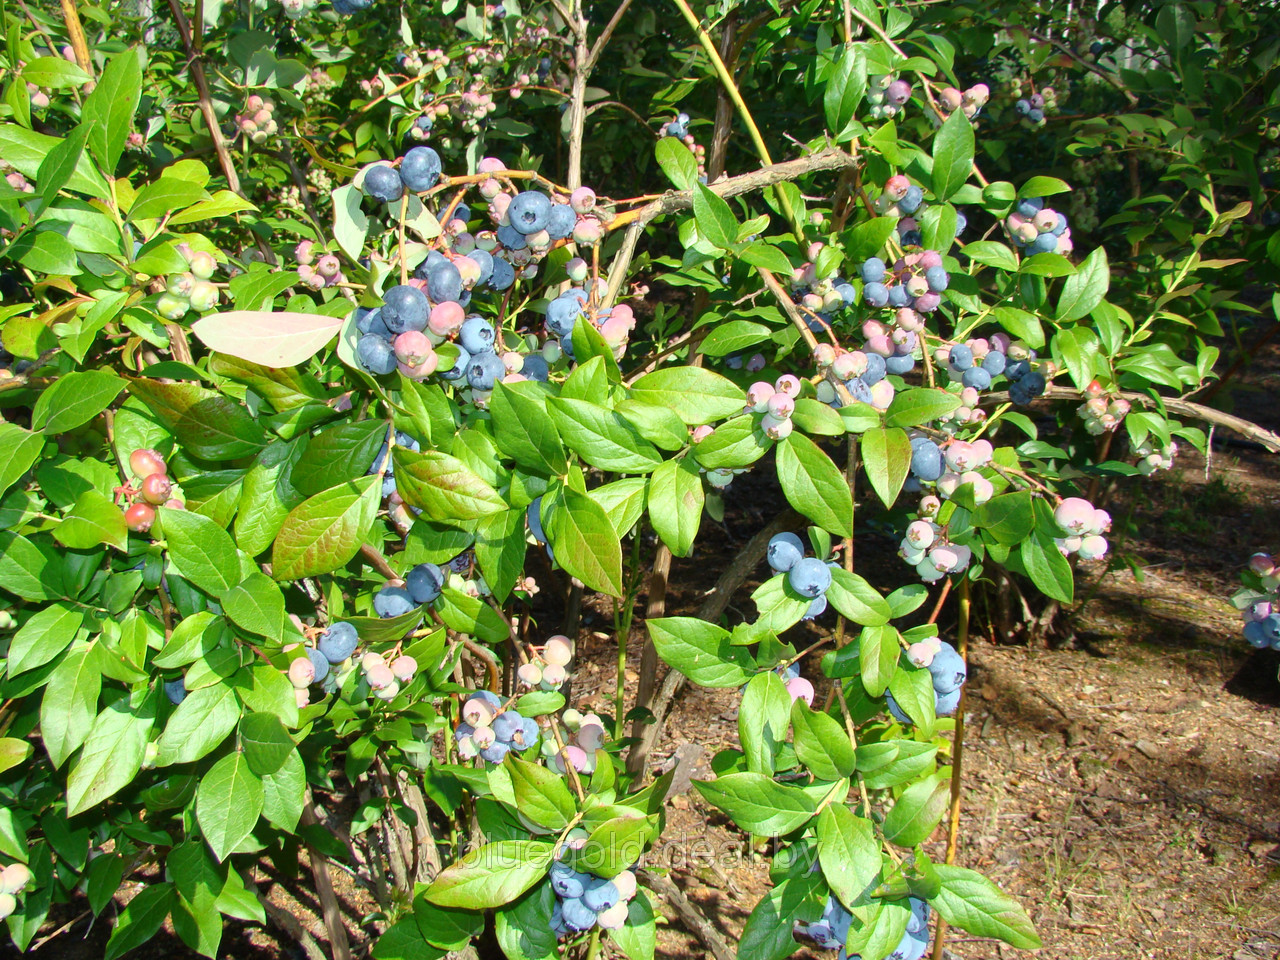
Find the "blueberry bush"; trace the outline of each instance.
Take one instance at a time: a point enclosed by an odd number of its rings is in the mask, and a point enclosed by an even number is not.
[[[1116,559],[1103,498],[1115,482],[1169,468],[1179,443],[1204,448],[1206,422],[1275,440],[1249,423],[1187,399],[1214,379],[1226,311],[1237,332],[1268,305],[1237,294],[1274,278],[1275,46],[1252,54],[1249,15],[1196,2],[1110,5],[1069,26],[1025,5],[880,5],[868,0],[631,4],[251,0],[89,5],[6,9],[1,54],[0,369],[0,913],[18,950],[30,946],[56,903],[115,917],[106,957],[126,955],[167,924],[194,952],[217,957],[225,918],[268,921],[250,866],[310,867],[335,958],[359,935],[379,960],[442,957],[484,940],[514,959],[654,953],[657,898],[692,907],[644,857],[662,839],[671,772],[654,778],[647,760],[681,683],[740,689],[739,748],[720,752],[696,792],[747,834],[771,839],[771,890],[752,908],[735,953],[746,960],[786,957],[805,944],[862,959],[940,957],[948,925],[1026,949],[1041,945],[1025,909],[979,873],[956,864],[969,608],[994,585],[1071,607],[1078,568],[1098,577]],[[700,610],[667,615],[663,600],[672,557],[699,557],[749,471],[789,507],[744,545]],[[582,604],[612,613],[618,678],[611,712],[573,708]],[[1277,644],[1274,569],[1258,557],[1239,598],[1254,645]],[[379,905],[359,931],[344,928],[329,877],[335,862],[358,871]],[[887,592],[859,575],[854,546],[869,531],[901,541]],[[346,831],[317,822],[318,799],[359,796]],[[959,604],[959,634],[945,642],[935,621],[949,595]],[[646,601],[644,654],[628,659],[627,639]],[[744,605],[729,604],[764,560],[769,572]],[[109,907],[123,883],[147,882],[117,915]]]

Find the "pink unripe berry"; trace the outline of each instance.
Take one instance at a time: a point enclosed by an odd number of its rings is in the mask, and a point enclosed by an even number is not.
[[[813,353],[816,366],[821,370],[825,369],[833,364],[836,359],[835,347],[828,343],[820,343],[814,349]]]
[[[130,469],[136,477],[143,479],[154,474],[165,474],[167,470],[163,459],[159,453],[153,449],[139,448],[131,452],[129,458]]]
[[[907,650],[907,656],[911,663],[918,667],[928,667],[932,662],[937,652],[932,645],[927,642],[918,642],[910,645]]]
[[[890,177],[886,182],[884,189],[884,194],[894,201],[900,200],[904,198],[910,187],[910,181],[905,175],[899,174]]]
[[[428,327],[432,333],[445,338],[459,329],[465,320],[465,310],[459,303],[452,301],[445,301],[438,304],[431,309],[428,322]]]
[[[546,663],[559,666],[566,666],[571,662],[573,653],[572,644],[566,636],[556,635],[547,639],[542,652],[542,657]]]
[[[403,655],[391,662],[390,669],[396,680],[405,683],[409,682],[415,674],[418,666],[414,657]]]
[[[795,677],[788,680],[785,685],[792,702],[803,699],[807,706],[811,706],[815,695],[814,687],[810,681],[802,677]]]
[[[1104,537],[1094,534],[1082,538],[1077,552],[1082,560],[1101,559],[1108,551],[1108,542]]]
[[[582,186],[574,190],[570,197],[570,204],[576,213],[581,214],[589,213],[594,209],[596,201],[596,194],[590,187]]]
[[[603,235],[603,226],[598,219],[588,217],[579,220],[573,231],[573,238],[576,242],[586,244],[596,244]]]
[[[365,673],[365,677],[372,689],[379,690],[385,688],[395,681],[395,677],[388,665],[383,664],[374,667]]]
[[[775,384],[775,389],[780,392],[784,393],[793,398],[798,398],[801,391],[801,384],[798,378],[792,375],[788,374],[779,377]]]
[[[779,419],[767,413],[761,420],[760,427],[767,437],[773,440],[783,440],[793,432],[793,422],[789,419]]]
[[[516,672],[518,680],[527,686],[536,687],[542,682],[543,676],[542,668],[537,664],[532,662],[523,664],[518,667]]]
[[[765,412],[769,400],[776,392],[774,386],[766,382],[759,381],[752,384],[747,391],[747,405],[751,407],[757,412]]]
[[[1092,526],[1094,520],[1095,508],[1085,500],[1075,497],[1071,497],[1063,500],[1057,507],[1055,511],[1055,518],[1061,527],[1072,534],[1082,534]]]
[[[768,414],[778,420],[788,419],[794,411],[795,401],[788,395],[781,393],[776,393],[768,400]]]
[[[908,541],[918,549],[926,549],[933,544],[936,536],[933,525],[925,520],[917,520],[908,525],[905,536]]]
[[[568,674],[566,668],[562,665],[549,664],[543,668],[543,682],[553,687],[563,684],[567,678]]]
[[[1268,553],[1259,552],[1252,555],[1249,561],[1249,565],[1252,571],[1262,576],[1269,576],[1276,569],[1272,557]]]
[[[872,406],[879,410],[887,410],[892,402],[895,395],[895,387],[889,380],[883,379],[872,386],[870,390]]]
[[[431,341],[426,334],[420,331],[407,331],[398,335],[394,341],[394,350],[398,361],[408,366],[416,366],[422,363],[429,357],[434,355],[434,348]]]
[[[294,659],[290,664],[288,670],[288,677],[292,685],[296,688],[304,688],[310,685],[315,680],[315,668],[309,658],[304,656]]]

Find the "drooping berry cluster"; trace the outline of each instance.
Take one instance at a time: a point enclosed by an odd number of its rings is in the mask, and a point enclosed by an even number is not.
[[[342,272],[340,259],[335,253],[322,251],[314,241],[304,240],[296,245],[294,253],[297,264],[297,271],[302,282],[313,289],[317,290],[346,283],[346,278]]]
[[[1149,434],[1140,444],[1135,444],[1130,440],[1131,453],[1137,458],[1136,467],[1144,476],[1149,476],[1160,470],[1166,471],[1171,469],[1179,447],[1176,442],[1171,441],[1167,444],[1161,445]]]
[[[1252,556],[1242,578],[1244,585],[1233,597],[1233,602],[1241,612],[1244,621],[1243,634],[1246,641],[1254,648],[1280,650],[1280,569],[1272,555],[1260,551]]]
[[[780,440],[790,435],[793,429],[791,417],[801,390],[800,380],[793,375],[783,375],[772,384],[762,381],[755,382],[748,388],[746,410],[762,415],[759,428],[771,439]]]
[[[244,111],[236,116],[235,121],[238,129],[255,145],[261,145],[277,135],[279,128],[274,116],[275,104],[257,94],[252,94],[247,98]]]
[[[1023,407],[1045,393],[1048,385],[1047,373],[1052,373],[1052,361],[1036,364],[1036,352],[1015,344],[1010,346],[1004,374],[1009,383],[1008,390],[1011,402]]]
[[[516,671],[518,681],[525,686],[548,690],[558,689],[568,677],[568,666],[573,656],[573,648],[570,639],[563,635],[556,635],[549,638],[540,650],[536,651],[535,657],[528,662],[522,664]]]
[[[471,695],[463,704],[461,714],[462,720],[454,731],[460,757],[467,759],[477,756],[490,763],[500,763],[511,749],[522,753],[534,746],[540,737],[537,720],[523,716],[513,709],[506,709],[498,696],[487,690],[481,690]]]
[[[594,773],[597,762],[596,752],[603,747],[606,737],[604,723],[596,713],[581,714],[577,709],[568,708],[561,715],[561,720],[572,736],[566,743],[563,751],[551,740],[543,739],[542,753],[552,767],[561,773],[566,773],[565,756],[577,772],[588,774]]]
[[[1078,408],[1078,413],[1085,422],[1086,431],[1092,435],[1097,436],[1109,431],[1113,431],[1120,425],[1131,409],[1131,403],[1122,397],[1109,398],[1100,383],[1095,380],[1089,383],[1085,390],[1086,402]]]
[[[1055,520],[1067,532],[1068,536],[1054,539],[1064,556],[1075,554],[1082,560],[1099,559],[1106,555],[1109,545],[1103,534],[1110,529],[1112,520],[1107,511],[1094,507],[1086,500],[1076,497],[1070,497],[1062,500],[1055,510]]]
[[[1047,111],[1056,107],[1056,93],[1053,87],[1044,87],[1041,92],[1031,94],[1027,97],[1018,99],[1015,103],[1015,111],[1023,120],[1025,125],[1032,127],[1044,126]]]
[[[181,320],[190,309],[202,313],[212,310],[219,300],[220,292],[210,280],[217,268],[217,261],[210,252],[193,250],[186,242],[176,247],[187,261],[190,269],[184,273],[170,275],[167,279],[165,289],[156,302],[156,310],[165,320]]]
[[[907,81],[896,77],[892,74],[872,75],[868,78],[867,101],[871,105],[870,114],[871,118],[877,120],[891,118],[901,111],[912,96],[912,85]]]
[[[556,860],[550,868],[551,885],[558,899],[553,908],[551,927],[559,937],[573,932],[584,932],[598,926],[606,930],[614,930],[624,926],[628,916],[628,904],[637,891],[636,875],[627,869],[609,879],[576,870],[563,860]],[[585,843],[585,836],[569,837],[568,846]]]
[[[382,654],[370,652],[361,657],[360,666],[364,678],[376,698],[389,702],[398,695],[402,686],[410,683],[416,674],[418,665],[413,657],[402,654],[394,656],[389,662]]]
[[[860,960],[859,955],[849,955],[845,947],[852,923],[852,914],[832,895],[828,900],[821,919],[807,924],[797,924],[798,932],[816,942],[820,947],[837,950],[837,960]],[[927,948],[929,938],[928,927],[930,908],[928,902],[911,896],[909,903],[911,911],[904,935],[894,951],[887,956],[885,960],[921,960]]]
[[[967,679],[967,668],[964,660],[952,645],[935,637],[911,645],[907,652],[908,659],[917,667],[927,668],[931,677],[935,699],[935,716],[948,716],[954,713],[960,701],[962,688]],[[887,705],[891,714],[902,723],[911,723],[910,719],[890,693],[886,692]]]
[[[785,532],[773,537],[767,546],[766,559],[774,572],[786,575],[788,587],[811,602],[802,620],[811,620],[822,614],[828,606],[826,594],[833,581],[832,571],[834,564],[816,557],[804,557],[804,543],[795,533]]]
[[[130,530],[140,533],[147,533],[156,519],[155,506],[162,505],[171,509],[183,509],[185,505],[180,497],[167,473],[167,467],[161,454],[154,449],[140,448],[130,452],[128,463],[133,481],[117,489],[118,502],[129,504],[124,509],[125,522]]]
[[[1070,253],[1073,248],[1070,229],[1065,215],[1045,206],[1042,197],[1030,197],[1018,200],[1015,210],[1009,214],[1005,221],[1005,226],[1016,245],[1030,254],[1057,252],[1065,255]]]
[[[990,89],[985,83],[978,83],[963,91],[953,87],[947,87],[938,92],[938,103],[944,113],[950,114],[957,109],[961,110],[968,119],[974,119],[990,99]]]

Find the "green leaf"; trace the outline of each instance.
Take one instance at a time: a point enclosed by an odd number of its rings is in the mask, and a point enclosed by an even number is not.
[[[887,600],[862,577],[839,568],[832,568],[832,583],[826,594],[828,601],[841,614],[856,623],[866,626],[876,626],[887,623],[892,616],[892,610]]]
[[[638,400],[627,398],[616,404],[615,410],[629,422],[641,436],[663,450],[675,452],[683,449],[689,441],[689,430],[680,417],[668,408],[651,405]]]
[[[889,683],[889,691],[898,705],[925,735],[931,732],[936,718],[935,709],[936,699],[931,677],[928,670],[904,667],[892,673]]]
[[[869,819],[857,816],[845,805],[833,803],[824,808],[818,818],[817,834],[819,862],[823,873],[833,892],[847,908],[860,900],[880,879],[882,857],[873,822]]]
[[[862,780],[869,789],[884,789],[898,786],[916,779],[932,769],[938,749],[931,744],[907,740],[891,740],[859,746],[857,750],[857,765]]]
[[[58,142],[58,138],[37,132],[12,123],[0,124],[0,156],[4,157],[5,161],[28,178],[33,179],[37,176],[40,164]],[[77,164],[75,173],[66,184],[68,190],[98,198],[108,196],[110,192],[108,186],[87,156],[82,155]]]
[[[842,436],[847,432],[845,422],[837,410],[813,398],[801,397],[796,402],[792,417],[795,427],[809,435]]]
[[[632,396],[647,403],[668,407],[673,410],[689,425],[699,425],[740,413],[745,405],[745,395],[742,389],[723,376],[702,368],[682,366],[664,368],[642,376],[631,387]]]
[[[173,884],[168,882],[159,882],[145,886],[123,909],[104,950],[103,960],[113,960],[149,941],[161,928],[166,918],[177,902],[177,896]]]
[[[58,601],[35,612],[12,637],[8,648],[7,671],[10,678],[50,662],[70,646],[84,622],[86,612],[85,608]]]
[[[13,423],[5,421],[0,423],[0,494],[4,493],[32,467],[44,447],[44,438]]]
[[[240,717],[240,706],[231,687],[219,684],[190,691],[170,717],[158,742],[157,766],[194,762],[216,749],[234,729]]]
[[[1027,491],[999,495],[978,506],[972,515],[973,524],[980,528],[997,542],[1011,546],[1021,543],[1031,532],[1034,526],[1034,515],[1031,492]]]
[[[71,649],[49,677],[40,705],[40,729],[44,747],[55,767],[59,767],[84,743],[91,731],[97,708],[102,676],[87,646]]]
[[[828,896],[819,876],[810,876],[784,880],[763,895],[751,912],[743,929],[737,953],[739,960],[781,960],[794,954],[798,945],[793,935],[796,920],[811,922],[820,918]]]
[[[546,532],[557,561],[563,568],[590,588],[612,596],[623,597],[621,545],[617,533],[601,506],[585,494],[566,488],[550,517],[550,523]]]
[[[791,698],[781,678],[772,670],[754,676],[746,686],[738,711],[738,723],[739,737],[749,770],[771,776],[775,771],[775,759],[782,745],[786,742],[791,716]]]
[[[244,754],[237,750],[220,759],[201,779],[196,796],[196,820],[217,861],[222,863],[251,833],[263,810],[264,796],[262,781],[251,770]]]
[[[945,201],[955,194],[967,180],[973,168],[975,145],[973,126],[961,110],[956,110],[944,122],[935,136],[933,147],[933,161],[932,184],[933,191],[938,201]]]
[[[797,758],[817,779],[832,782],[851,775],[855,767],[854,749],[844,728],[839,722],[826,713],[811,710],[803,700],[798,699],[793,702],[791,709],[791,721],[794,732],[794,742]]]
[[[1042,943],[1032,923],[1019,903],[1004,893],[988,879],[972,870],[951,865],[938,864],[934,868],[941,882],[941,892],[929,902],[949,924],[977,936],[999,939],[1019,949],[1038,949]]]
[[[81,123],[53,148],[41,163],[36,178],[41,211],[46,211],[73,175],[84,150],[84,146],[90,130],[88,124]]]
[[[553,856],[553,844],[535,840],[505,840],[487,844],[472,851],[440,873],[423,893],[427,900],[444,907],[459,907],[469,909],[490,909],[504,905],[522,894],[545,875]]]
[[[798,511],[826,530],[843,537],[853,536],[853,503],[849,485],[842,472],[823,451],[805,436],[793,433],[788,439],[778,444],[777,461],[778,478],[786,499]]]
[[[60,378],[39,396],[32,411],[32,428],[51,436],[71,430],[88,422],[108,407],[126,386],[126,381],[112,373],[102,370],[72,372]]]
[[[34,751],[34,745],[26,740],[8,737],[0,737],[0,773],[11,769],[28,760]],[[46,834],[51,833],[46,827]]]
[[[1021,542],[1020,556],[1024,568],[1034,584],[1044,595],[1068,604],[1073,601],[1074,585],[1071,566],[1052,538],[1040,531]]]
[[[392,450],[398,491],[408,504],[422,508],[430,517],[451,521],[476,519],[510,509],[508,505],[487,482],[472,472],[458,459],[434,450],[419,454],[398,446]]]
[[[747,650],[731,645],[731,633],[716,625],[691,616],[648,619],[646,626],[660,657],[674,669],[678,670],[698,685],[712,687],[737,687],[747,682],[755,672],[755,662]]]
[[[881,252],[890,237],[897,229],[898,217],[875,217],[858,224],[849,232],[846,247],[846,254],[851,261],[858,262]]]
[[[275,541],[272,554],[272,576],[278,580],[292,580],[331,572],[345,565],[359,550],[377,514],[381,501],[381,479],[375,475],[337,486],[311,497],[292,510],[285,519]]]
[[[224,217],[241,212],[254,211],[258,209],[253,203],[228,190],[215,191],[211,199],[200,201],[173,215],[168,222],[171,227]]]
[[[205,192],[202,186],[194,182],[176,177],[162,175],[160,179],[148,184],[141,189],[129,210],[128,217],[132,220],[159,218],[170,212],[186,208],[204,197]]]
[[[879,697],[887,687],[899,661],[898,630],[886,624],[877,626],[867,626],[860,632],[859,653],[862,683],[868,694]]]
[[[295,833],[305,802],[307,784],[304,764],[297,751],[293,750],[288,754],[280,768],[273,773],[262,776],[263,794],[263,818],[287,834]]]
[[[1075,321],[1087,316],[1101,303],[1109,288],[1110,274],[1105,248],[1098,246],[1078,265],[1076,273],[1068,277],[1064,284],[1058,300],[1055,316],[1059,322]]]
[[[884,820],[884,835],[886,840],[899,846],[912,847],[927,840],[946,812],[949,803],[950,787],[949,770],[943,770],[908,787],[898,798]]]
[[[80,495],[71,511],[53,531],[54,537],[67,548],[78,550],[88,550],[104,543],[125,551],[128,541],[128,531],[121,507],[95,490],[90,490]]]
[[[295,745],[278,717],[270,713],[249,713],[240,719],[239,732],[240,742],[251,771],[261,778],[277,773],[295,751]]]
[[[750,771],[724,775],[711,782],[694,781],[693,785],[706,801],[724,812],[743,830],[763,836],[779,836],[790,832],[805,824],[813,817],[818,801],[813,798],[813,788],[804,788],[777,783],[770,777]],[[823,794],[831,789],[830,785],[821,784]]]
[[[705,500],[703,483],[693,458],[685,457],[678,460],[665,461],[654,471],[648,486],[648,512],[655,531],[671,550],[674,556],[683,557],[690,553],[698,531]]]
[[[457,632],[472,635],[488,643],[502,642],[508,638],[509,626],[502,617],[481,599],[446,586],[440,598],[435,602],[435,608],[446,625]],[[404,634],[405,629],[401,626],[392,636],[386,636],[387,641]],[[362,639],[365,634],[361,632]]]
[[[863,435],[861,451],[864,467],[873,489],[886,507],[892,507],[909,472],[911,460],[911,448],[910,441],[905,431],[899,428],[868,429]]]
[[[561,397],[549,399],[547,405],[551,418],[565,444],[588,463],[603,470],[627,473],[648,473],[663,461],[661,455],[651,443],[643,438],[627,420],[613,410],[588,401]]]
[[[964,245],[964,253],[975,262],[998,268],[1010,272],[1015,272],[1018,268],[1018,261],[1012,250],[1005,244],[994,241],[974,241]]]
[[[557,476],[567,472],[567,456],[554,422],[548,414],[544,392],[533,382],[512,384],[497,383],[490,400],[490,408],[494,429],[494,440],[500,450],[522,466],[539,473]]]
[[[499,602],[505,602],[517,580],[523,573],[527,547],[524,535],[525,510],[509,510],[476,521],[476,539],[474,548],[478,565],[486,582]]]
[[[104,709],[95,720],[92,729],[68,778],[67,787],[67,816],[77,816],[133,782],[140,768],[155,716],[155,701],[153,693],[134,694],[137,704],[131,704],[130,697],[122,697]]]
[[[1058,178],[1037,175],[1030,178],[1018,189],[1018,195],[1025,198],[1041,197],[1070,192],[1071,188],[1067,183]]]
[[[556,897],[550,884],[542,884],[495,912],[495,935],[503,951],[510,960],[559,960],[558,938],[550,924]]]
[[[962,404],[959,395],[939,389],[916,387],[897,392],[886,413],[885,422],[888,427],[912,427],[931,422],[953,411]]]
[[[856,44],[844,46],[840,59],[828,78],[823,99],[825,116],[828,130],[833,134],[836,143],[842,143],[852,138],[848,129],[866,92],[867,76],[867,65],[863,46]]]
[[[109,175],[114,175],[128,136],[133,127],[133,118],[139,104],[142,82],[142,68],[138,51],[130,47],[115,55],[99,76],[95,89],[85,100],[82,109],[82,118],[89,131],[88,148],[100,167]]]
[[[720,357],[745,349],[770,339],[773,332],[771,328],[763,324],[745,320],[733,320],[716,325],[699,346],[699,351],[707,356]]]
[[[792,269],[791,262],[784,252],[777,247],[760,240],[756,240],[737,252],[738,256],[746,263],[785,275],[789,274]]]
[[[213,597],[221,597],[240,581],[240,565],[236,548],[229,534],[211,519],[190,511],[161,507],[157,510],[170,558],[176,573]]]
[[[563,778],[547,767],[521,760],[510,752],[503,764],[510,776],[520,816],[549,831],[559,831],[565,828],[576,815],[576,806]]]
[[[693,210],[699,233],[714,245],[723,249],[731,249],[737,241],[739,223],[725,200],[700,182],[694,185],[692,201]]]
[[[363,477],[387,440],[388,428],[385,422],[374,419],[341,425],[324,430],[309,438],[303,451],[295,463],[290,475],[290,481],[296,490],[304,496],[311,496],[336,485]]]
[[[233,622],[244,629],[274,641],[278,640],[284,633],[285,607],[284,596],[276,583],[262,573],[255,571],[225,594],[221,600],[224,612]]]
[[[129,391],[143,401],[170,432],[175,435],[189,453],[202,459],[221,460],[254,455],[265,443],[264,429],[240,404],[215,392],[191,383],[162,383],[154,380],[136,379],[129,382]]]
[[[680,190],[692,190],[697,183],[698,167],[692,152],[685,143],[673,137],[661,137],[655,145],[655,153],[658,164],[675,187]]]
[[[59,56],[44,56],[35,58],[22,68],[21,77],[23,81],[41,87],[47,87],[59,89],[83,84],[88,82],[90,78],[78,65]]]
[[[62,596],[64,591],[60,581],[59,570],[51,564],[49,557],[40,551],[30,540],[6,531],[0,531],[0,587],[24,599],[31,600],[45,600]]]
[[[702,467],[709,469],[744,467],[760,459],[775,444],[759,429],[757,417],[748,414],[733,418],[721,424],[708,436],[693,446],[693,456]]]

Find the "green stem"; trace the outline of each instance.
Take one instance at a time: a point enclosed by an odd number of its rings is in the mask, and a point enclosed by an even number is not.
[[[587,956],[587,960],[596,960],[599,954],[600,949],[601,927],[597,926],[592,929]]]
[[[734,80],[719,53],[711,37],[702,26],[686,0],[673,0],[696,35],[700,44],[710,60],[717,75],[747,128],[762,164],[773,165],[772,160],[762,136]],[[779,206],[790,223],[798,241],[804,246],[803,225],[798,222],[789,199],[778,184],[773,188]]]

